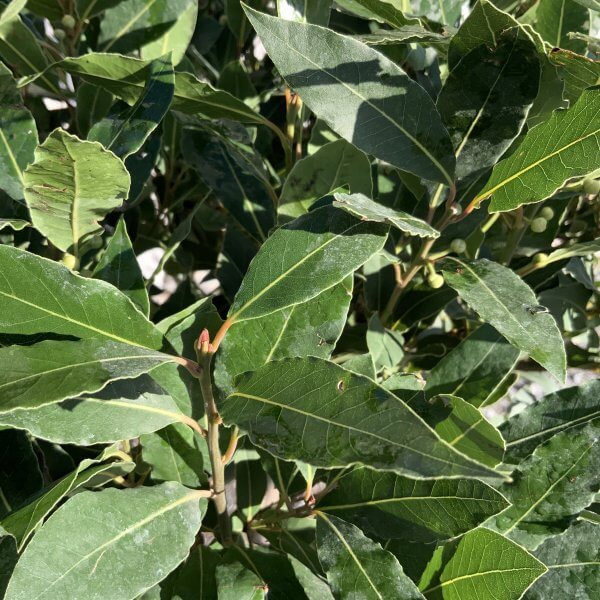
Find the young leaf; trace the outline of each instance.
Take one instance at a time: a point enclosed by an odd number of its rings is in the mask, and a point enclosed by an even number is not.
[[[333,205],[363,220],[386,223],[391,225],[406,234],[421,237],[438,238],[440,233],[423,220],[414,217],[407,213],[390,208],[374,201],[362,194],[356,193],[351,195],[339,192],[334,194],[334,198]]]
[[[117,224],[114,233],[110,239],[106,248],[92,274],[95,278],[112,284],[121,291],[148,317],[150,308],[148,295],[140,267],[133,249],[131,241],[128,235],[125,221],[122,217]]]
[[[383,549],[381,545],[369,539],[356,527],[332,515],[318,513],[316,534],[319,559],[324,568],[333,591],[337,597],[346,598],[354,597],[358,598],[382,600],[386,598],[400,598],[408,600],[416,600],[424,598],[414,583],[403,571],[400,564],[394,555]]]
[[[442,479],[434,481],[417,481],[389,473],[383,473],[364,468],[358,468],[340,478],[334,490],[325,496],[318,506],[318,510],[336,515],[356,524],[367,533],[383,538],[399,538],[412,541],[430,542],[451,538],[473,529],[508,506],[506,499],[491,487],[480,481],[459,479]]]
[[[535,310],[538,305],[534,292],[513,271],[499,264],[483,259],[467,262],[454,258],[448,258],[442,266],[445,281],[458,292],[462,299],[511,343],[525,352],[560,381],[564,381],[566,376],[566,361],[564,345],[556,323],[551,315]]]
[[[502,476],[455,451],[438,437],[407,405],[369,379],[352,373],[333,363],[318,358],[292,359],[269,363],[251,374],[238,378],[235,392],[220,404],[220,412],[225,422],[235,424],[248,433],[252,443],[285,460],[301,460],[317,467],[333,468],[359,464],[418,478],[469,477],[498,479]]]
[[[214,379],[216,384],[225,395],[234,391],[233,379],[242,373],[255,370],[272,360],[294,357],[315,356],[328,359],[343,330],[352,296],[352,277],[348,276],[345,280],[306,302],[294,305],[262,317],[236,323],[228,332],[215,359]]]
[[[427,377],[425,392],[428,398],[442,393],[461,397],[477,408],[486,405],[514,368],[521,352],[509,343],[489,325],[485,324],[478,328],[436,364]]]
[[[543,39],[553,46],[581,53],[585,53],[587,45],[585,41],[569,38],[569,32],[584,32],[589,27],[590,11],[575,0],[540,0],[535,13],[535,27]]]
[[[10,71],[0,61],[0,188],[16,201],[23,199],[23,172],[29,163],[33,161],[35,149],[38,143],[37,127],[31,113],[25,108]]]
[[[27,430],[35,436],[61,444],[67,443],[87,446],[134,438],[163,428],[172,423],[179,422],[190,424],[190,418],[182,412],[172,396],[160,388],[148,374],[135,379],[120,380],[110,383],[99,392],[40,407],[32,410],[18,409],[0,415],[0,424]]]
[[[276,230],[268,239],[252,262],[229,312],[229,320],[233,322],[260,317],[308,300],[341,281],[365,262],[372,255],[383,247],[387,234],[387,227],[381,224],[360,221],[331,206],[324,206],[305,215]]]
[[[425,597],[430,600],[446,599],[457,600],[493,600],[498,597],[497,592],[501,590],[503,600],[518,600],[537,578],[545,573],[547,569],[542,563],[517,544],[490,530],[480,528],[467,533],[457,543],[451,543],[447,548],[439,547],[419,585]]]
[[[84,459],[75,470],[51,486],[43,489],[20,508],[7,516],[0,522],[1,527],[14,536],[20,552],[35,530],[62,499],[82,488],[92,480],[96,480],[100,476],[105,478],[107,482],[119,475],[124,475],[133,470],[135,464],[131,462],[101,462],[110,457],[109,450],[96,460]]]
[[[151,61],[148,68],[148,79],[145,87],[134,105],[130,107],[124,103],[117,103],[106,116],[92,127],[88,135],[88,140],[100,142],[106,149],[110,150],[123,160],[140,149],[150,135],[160,123],[170,107],[174,92],[174,76],[173,65],[169,57],[163,57],[156,60]]]
[[[540,66],[535,45],[521,28],[513,27],[497,36],[494,46],[481,45],[470,51],[449,74],[437,99],[437,107],[448,130],[457,156],[456,174],[459,179],[493,166],[504,153],[521,131],[530,108],[538,92],[540,73]]]
[[[246,13],[278,69],[290,86],[298,92],[306,104],[339,135],[362,150],[407,171],[431,180],[449,184],[453,183],[454,161],[450,139],[428,94],[399,67],[380,53],[356,40],[317,26],[274,18],[245,7]]]
[[[109,382],[120,379],[136,377],[166,362],[175,361],[174,357],[148,349],[108,340],[89,339],[76,341],[43,341],[30,346],[11,346],[0,348],[0,364],[2,368],[0,376],[0,413],[9,412],[18,408],[34,408],[71,398],[84,393],[92,393],[100,390]]]
[[[493,519],[493,526],[500,532],[529,548],[534,548],[548,536],[559,533],[565,529],[581,510],[589,505],[600,488],[600,457],[599,436],[600,422],[596,420],[579,431],[564,431],[554,436],[538,448],[518,466],[513,482],[504,484],[500,489],[513,505]]]
[[[85,278],[75,274],[62,265],[16,248],[0,244],[0,296],[3,308],[0,312],[0,330],[5,333],[20,334],[53,333],[84,338],[102,338],[159,350],[163,344],[163,334],[138,311],[127,297],[111,285],[101,281]]]
[[[342,186],[348,186],[353,193],[362,193],[372,197],[372,189],[371,166],[368,157],[362,152],[344,140],[340,139],[324,145],[314,153],[296,162],[285,182],[282,189],[278,207],[278,213],[283,222],[306,213],[314,202],[320,198],[327,195]]]
[[[113,154],[107,151],[98,143],[83,141],[61,129],[57,129],[36,149],[34,162],[28,166],[23,175],[25,196],[34,226],[47,237],[56,247],[77,257],[80,252],[80,245],[103,230],[98,223],[114,208],[118,208],[127,197],[130,184],[130,177],[122,162]]]
[[[600,111],[600,95],[595,88],[584,91],[575,105],[569,109],[554,111],[547,121],[529,131],[510,157],[506,158],[496,165],[489,180],[483,189],[471,203],[473,207],[492,195],[489,212],[510,211],[522,205],[541,201],[551,196],[570,179],[587,175],[597,168],[596,152],[600,141],[600,127],[597,122]]]
[[[124,598],[133,598],[162,579],[186,557],[198,531],[207,501],[201,499],[207,493],[191,490],[173,482],[157,486],[123,490],[109,489],[99,492],[84,492],[74,496],[48,519],[25,550],[18,562],[6,592],[6,600],[50,599],[59,596],[67,598],[97,598],[109,596]],[[68,546],[64,542],[65,531],[69,531]]]
[[[572,525],[564,534],[550,538],[543,543],[535,552],[536,557],[548,567],[548,572],[535,583],[528,591],[525,597],[528,600],[558,600],[562,597],[586,600],[593,600],[597,595],[600,583],[600,525],[584,522],[579,522]]]

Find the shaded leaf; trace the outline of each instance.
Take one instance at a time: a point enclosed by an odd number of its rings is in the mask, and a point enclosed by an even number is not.
[[[277,7],[278,15],[282,18],[302,22],[306,22],[326,26],[328,25],[332,4],[332,0],[277,0]]]
[[[535,14],[535,27],[543,39],[554,47],[558,47],[577,52],[584,53],[587,45],[584,41],[570,38],[568,32],[583,32],[589,30],[589,21],[590,17],[588,9],[573,0],[540,0],[537,6]]]
[[[450,25],[455,25],[461,14],[461,2],[458,0],[411,0],[410,4],[414,13],[425,16],[429,19],[439,23]]]
[[[400,4],[394,0],[351,0],[342,3],[343,7],[360,16],[367,19],[374,20],[390,25],[394,29],[399,28],[408,24],[417,24],[420,20],[413,18],[408,18],[393,4]]]
[[[559,77],[564,81],[565,86],[564,88],[565,96],[571,103],[575,103],[579,98],[585,89],[598,85],[600,82],[600,61],[583,56],[570,51],[554,48],[548,55],[550,62],[558,68]]]
[[[266,592],[264,583],[252,570],[248,569],[238,562],[232,561],[225,564],[219,564],[216,569],[217,597],[224,600],[263,600],[266,596]]]

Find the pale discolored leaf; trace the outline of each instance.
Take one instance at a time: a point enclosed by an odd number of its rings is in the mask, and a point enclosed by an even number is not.
[[[121,218],[118,223],[113,234],[110,239],[105,250],[93,271],[92,276],[98,279],[112,284],[126,295],[140,310],[143,314],[148,315],[150,310],[149,300],[143,277],[127,231],[125,220]]]
[[[328,580],[336,597],[347,598],[358,598],[382,600],[384,598],[400,598],[408,600],[416,600],[424,598],[414,583],[403,571],[400,564],[394,555],[383,549],[381,545],[369,539],[355,526],[335,516],[318,513],[316,534],[319,559],[327,575]]]
[[[297,91],[310,109],[339,135],[362,150],[407,171],[434,181],[453,184],[454,158],[449,137],[428,94],[399,67],[377,51],[356,40],[317,26],[278,19],[246,8],[248,16],[279,71],[291,87]]]
[[[318,510],[337,515],[357,525],[366,532],[382,538],[397,538],[414,541],[430,542],[454,537],[476,527],[508,506],[507,500],[498,492],[486,484],[477,480],[443,479],[432,481],[417,481],[389,473],[383,473],[364,468],[356,469],[339,479],[334,490],[325,496],[318,506]]]
[[[174,361],[176,357],[139,347],[108,340],[89,339],[76,341],[43,341],[30,346],[11,346],[0,348],[0,363],[2,367],[0,378],[0,412],[4,413],[21,408],[34,408],[68,399],[84,393],[91,393],[101,390],[107,383],[120,379],[137,377],[166,362]]]
[[[518,600],[534,581],[546,572],[546,567],[538,560],[517,544],[490,530],[479,528],[466,534],[456,542],[437,549],[421,580],[419,586],[427,600],[494,600],[501,591],[503,600]]]
[[[19,559],[6,593],[6,600],[56,599],[58,593],[62,597],[102,600],[110,596],[117,598],[133,598],[162,579],[185,559],[198,531],[206,505],[201,493],[170,482],[159,486],[123,490],[109,489],[99,492],[84,492],[76,495],[54,513],[41,528]],[[63,546],[65,531],[69,532],[69,547]]]
[[[589,505],[600,488],[600,456],[599,437],[600,421],[596,420],[578,431],[564,431],[553,436],[536,450],[519,465],[513,476],[514,481],[503,485],[500,490],[513,504],[492,520],[491,525],[502,533],[529,548],[536,548],[546,537],[562,532],[575,519],[579,512]]]
[[[333,205],[363,220],[370,221],[388,223],[402,232],[406,234],[421,237],[435,238],[439,237],[440,233],[424,221],[402,211],[395,210],[374,201],[363,194],[356,193],[351,195],[338,192],[334,194]]]
[[[34,162],[28,166],[23,175],[24,183],[24,194],[34,226],[46,236],[55,246],[75,256],[79,255],[81,245],[91,237],[103,231],[99,223],[111,210],[120,206],[127,197],[130,184],[130,177],[122,162],[98,143],[83,141],[59,128],[51,133],[45,141],[36,149]]]
[[[84,338],[102,338],[155,349],[161,348],[163,344],[163,334],[138,311],[128,298],[113,286],[104,282],[79,276],[60,264],[10,246],[0,245],[0,296],[3,308],[0,312],[0,330],[5,333],[20,334],[53,333]]]
[[[489,325],[484,324],[463,340],[435,365],[428,375],[425,391],[428,398],[442,393],[461,397],[476,407],[484,406],[494,396],[494,392],[500,387],[517,363],[520,351],[509,343]]]
[[[251,263],[229,312],[229,320],[233,322],[260,317],[313,298],[341,281],[382,248],[387,236],[387,226],[380,224],[360,221],[331,206],[325,206],[296,219],[277,230],[270,236]]]
[[[529,131],[511,156],[498,163],[494,168],[491,176],[483,189],[470,204],[474,206],[491,196],[492,200],[489,207],[490,212],[500,212],[512,210],[522,205],[541,201],[551,196],[566,183],[569,179],[586,175],[598,168],[597,151],[600,140],[599,116],[600,112],[600,96],[597,90],[593,88],[583,92],[575,105],[568,110],[555,110],[547,121]]]
[[[556,323],[550,314],[535,310],[538,305],[534,292],[513,271],[499,264],[483,259],[468,262],[455,258],[447,258],[442,266],[446,283],[456,290],[464,301],[512,344],[519,348],[546,369],[561,382],[565,380],[566,359],[563,341]]]
[[[284,221],[294,218],[306,213],[315,201],[342,186],[348,186],[351,192],[372,195],[372,183],[370,162],[365,154],[344,140],[340,139],[324,145],[314,153],[296,162],[285,182],[282,189],[278,206],[279,217]]]
[[[498,479],[502,476],[457,452],[444,442],[402,401],[370,379],[352,373],[333,363],[317,358],[283,360],[270,363],[251,374],[240,377],[236,384],[236,391],[219,405],[225,423],[235,424],[248,433],[252,443],[285,460],[300,460],[318,467],[332,468],[358,464],[420,478],[459,477],[472,477]]]

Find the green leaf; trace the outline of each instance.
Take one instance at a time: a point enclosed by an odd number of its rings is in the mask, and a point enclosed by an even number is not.
[[[0,517],[3,517],[23,504],[29,496],[35,494],[43,485],[43,478],[38,465],[38,461],[30,439],[24,432],[7,429],[0,429]]]
[[[478,328],[440,360],[428,374],[425,388],[426,396],[430,397],[441,394],[447,394],[461,397],[474,406],[479,407],[486,405],[513,370],[521,353],[489,325],[485,324]]]
[[[260,509],[263,500],[267,491],[268,479],[266,474],[259,459],[253,460],[236,460],[235,465],[236,497],[236,505],[240,518],[249,523],[253,520]]]
[[[124,0],[76,0],[76,8],[81,20],[83,21],[99,14],[123,1]]]
[[[147,316],[150,311],[150,303],[141,270],[128,235],[125,221],[122,217],[117,224],[114,233],[111,237],[105,250],[93,271],[92,276],[112,284],[121,291]]]
[[[394,555],[383,549],[381,545],[369,539],[356,527],[332,515],[317,514],[317,547],[320,561],[323,566],[335,596],[343,598],[358,598],[382,600],[386,598],[400,598],[408,600],[416,600],[424,598],[411,579],[404,573],[400,564]]]
[[[202,449],[206,447],[205,441],[197,433],[179,422],[168,426],[156,432],[140,436],[140,443],[142,447],[142,459],[152,467],[150,475],[154,482],[175,481],[190,488],[197,488],[209,482],[204,472],[204,463]]]
[[[558,47],[577,52],[584,53],[587,45],[585,41],[570,38],[568,32],[589,32],[589,10],[577,2],[570,0],[540,0],[536,8],[535,17],[535,27],[543,39],[554,47]]]
[[[405,25],[396,30],[387,30],[381,29],[369,34],[363,34],[358,36],[359,40],[366,44],[375,46],[417,43],[425,44],[430,43],[438,45],[443,44],[449,44],[451,36],[448,32],[444,31],[440,33],[430,31],[421,25]]]
[[[600,96],[594,88],[583,92],[576,104],[571,109],[554,111],[547,121],[529,131],[510,157],[506,158],[496,165],[488,182],[471,204],[474,206],[492,195],[492,200],[489,207],[489,212],[500,212],[512,210],[524,204],[535,203],[550,197],[570,179],[586,175],[597,169],[596,153],[600,139],[600,128],[598,124],[598,113],[600,109]]]
[[[600,84],[600,61],[583,56],[570,51],[554,48],[548,55],[550,62],[558,68],[559,77],[563,80],[565,85],[564,90],[565,96],[571,103],[575,103],[586,89]]]
[[[10,246],[0,245],[0,296],[3,308],[0,312],[0,331],[13,334],[53,333],[84,338],[103,338],[160,350],[163,344],[163,334],[138,311],[127,297],[111,285],[101,281],[85,278],[75,274],[62,265]]]
[[[251,264],[231,307],[228,319],[233,322],[260,317],[313,298],[341,281],[364,263],[372,255],[382,248],[387,236],[387,226],[360,221],[331,206],[324,206],[292,221],[274,232],[263,245]]]
[[[540,73],[540,66],[535,45],[521,28],[516,27],[505,31],[496,37],[494,46],[480,45],[465,55],[449,74],[437,99],[437,107],[448,130],[457,155],[456,176],[462,178],[485,169],[495,164],[519,134],[538,92]]]
[[[152,60],[148,68],[148,78],[146,86],[135,103],[131,108],[125,103],[117,103],[109,113],[99,122],[92,127],[88,135],[88,140],[100,142],[106,149],[110,150],[123,160],[138,151],[163,119],[169,108],[173,97],[174,89],[174,76],[173,65],[169,57],[163,57],[156,60]]]
[[[58,128],[36,149],[34,162],[28,166],[23,175],[24,183],[24,195],[29,208],[33,225],[49,239],[58,248],[77,257],[82,244],[102,231],[99,222],[113,209],[119,207],[129,194],[130,177],[122,162],[113,154],[102,147],[99,143],[83,141]]]
[[[400,3],[396,0],[345,0],[341,5],[347,10],[349,10],[361,17],[366,19],[378,21],[386,24],[395,29],[408,25],[421,23],[417,18],[407,18],[396,6]]]
[[[225,0],[225,15],[227,19],[227,24],[231,32],[232,32],[241,47],[246,42],[252,30],[247,18],[242,7],[241,0]],[[257,8],[260,4],[260,0],[249,0],[249,4]]]
[[[23,196],[23,172],[27,165],[33,161],[35,149],[38,143],[37,127],[31,113],[25,108],[10,71],[0,61],[0,188],[15,200],[21,200]]]
[[[113,94],[104,89],[82,81],[79,85],[76,92],[77,109],[76,116],[77,127],[79,132],[82,137],[87,135],[93,124],[105,117],[112,105],[114,100]]]
[[[20,552],[30,537],[42,522],[59,503],[63,499],[79,490],[100,477],[108,482],[114,477],[128,473],[136,466],[133,462],[104,462],[111,457],[109,449],[95,460],[87,459],[83,460],[75,470],[49,487],[43,489],[33,497],[28,499],[28,503],[18,510],[13,512],[1,521],[0,525],[16,539]]]
[[[0,363],[3,367],[0,377],[0,413],[9,412],[18,408],[34,408],[71,398],[84,393],[92,393],[98,391],[111,381],[136,377],[166,362],[175,361],[175,357],[148,349],[108,340],[88,339],[76,341],[43,341],[30,346],[11,346],[0,348]]]
[[[461,4],[460,0],[411,0],[412,12],[417,14],[426,16],[427,18],[436,22],[446,24],[451,26],[455,25],[461,14]]]
[[[63,444],[67,443],[85,446],[136,438],[140,435],[158,430],[174,422],[189,423],[189,417],[184,414],[170,394],[164,391],[146,374],[136,379],[116,381],[108,384],[103,390],[94,394],[82,396],[31,410],[17,409],[0,415],[0,424],[27,430],[37,437]]]
[[[499,531],[528,548],[534,548],[548,536],[562,532],[579,513],[592,502],[600,487],[600,456],[599,437],[600,421],[596,420],[578,431],[564,431],[553,436],[520,464],[513,475],[514,481],[503,485],[500,490],[513,505],[493,519],[492,525]]]
[[[389,473],[383,473],[360,467],[339,479],[335,488],[320,501],[318,510],[334,514],[356,524],[367,533],[384,539],[397,538],[414,541],[430,542],[451,538],[473,529],[508,506],[506,499],[498,492],[486,484],[477,480],[443,479],[432,481],[417,481]]]
[[[248,569],[238,562],[230,562],[226,564],[219,564],[216,569],[217,593],[216,597],[220,600],[263,600],[266,596],[265,584],[252,570]]]
[[[329,21],[332,4],[332,0],[277,0],[277,10],[278,16],[284,19],[327,26]]]
[[[407,235],[422,237],[436,238],[439,237],[440,233],[424,221],[402,211],[395,210],[374,201],[363,194],[356,193],[351,195],[337,192],[334,195],[333,205],[363,220],[386,223],[391,225]]]
[[[599,252],[600,252],[600,238],[592,241],[578,243],[558,249],[550,253],[548,257],[543,263],[548,264],[577,256],[585,256]]]
[[[123,490],[109,489],[99,492],[84,492],[76,495],[54,513],[37,533],[20,558],[7,589],[6,600],[50,599],[59,596],[67,598],[95,598],[111,596],[117,598],[133,598],[162,579],[186,557],[197,533],[206,504],[200,493],[170,482],[159,486]],[[68,530],[68,547],[62,543]]]
[[[225,422],[235,424],[248,433],[252,443],[285,460],[301,460],[317,467],[333,468],[359,464],[420,478],[469,477],[499,479],[500,475],[458,453],[444,442],[404,403],[369,379],[352,373],[333,363],[318,358],[305,358],[272,362],[237,381],[236,391],[220,404],[220,412]]]
[[[15,540],[12,536],[4,534],[0,527],[0,594],[4,599],[4,593],[8,584],[10,577],[18,559],[18,555]]]
[[[369,320],[366,340],[372,364],[376,371],[382,368],[394,369],[398,366],[404,356],[404,339],[402,335],[396,331],[384,328],[379,316],[376,312]]]
[[[246,8],[246,13],[278,69],[291,87],[296,90],[311,110],[342,137],[364,151],[407,171],[431,180],[449,184],[453,184],[454,158],[449,137],[428,94],[399,67],[377,51],[356,40],[317,26],[278,19]]]
[[[560,381],[564,382],[566,375],[566,360],[563,340],[552,315],[536,311],[537,300],[532,290],[513,271],[499,264],[483,259],[467,262],[454,258],[447,258],[442,265],[445,281],[458,292],[462,299],[511,343],[525,352]]]
[[[528,406],[522,411],[509,419],[500,426],[500,431],[506,441],[506,449],[509,460],[526,457],[539,445],[547,440],[552,436],[564,430],[582,426],[596,418],[600,417],[600,381],[595,380],[578,386],[568,388],[549,394],[537,402]]]
[[[525,596],[526,600],[559,600],[563,598],[576,598],[582,600],[595,600],[600,586],[600,525],[584,522],[579,522],[571,526],[564,534],[546,540],[535,552],[536,557],[548,567],[548,572],[535,583],[528,591]]]
[[[236,323],[228,332],[221,345],[221,350],[215,357],[214,382],[225,395],[234,391],[234,377],[248,371],[253,371],[272,360],[294,357],[315,356],[323,358],[329,357],[344,328],[352,295],[352,277],[348,276],[345,280],[304,303],[299,303],[262,317]]]
[[[426,598],[434,600],[493,600],[498,598],[497,593],[501,590],[503,600],[518,600],[534,581],[546,572],[546,567],[538,560],[517,544],[490,530],[480,528],[467,533],[457,542],[438,549],[419,586]]]
[[[284,222],[288,220],[305,214],[313,203],[320,198],[343,186],[348,186],[353,193],[362,193],[372,197],[373,190],[370,161],[365,154],[344,140],[340,139],[324,145],[313,154],[303,158],[295,163],[283,186],[278,207],[279,216]]]
[[[7,218],[9,219],[0,218],[0,230],[6,228],[10,228],[15,231],[20,231],[27,227],[28,227],[32,224],[22,219],[17,219]]]

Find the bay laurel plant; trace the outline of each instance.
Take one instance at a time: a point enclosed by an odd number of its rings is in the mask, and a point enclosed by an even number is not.
[[[0,597],[9,600],[195,600],[202,599],[597,600],[600,596],[600,429],[598,240],[600,179],[599,4],[597,0],[438,0],[61,0],[0,1]]]

